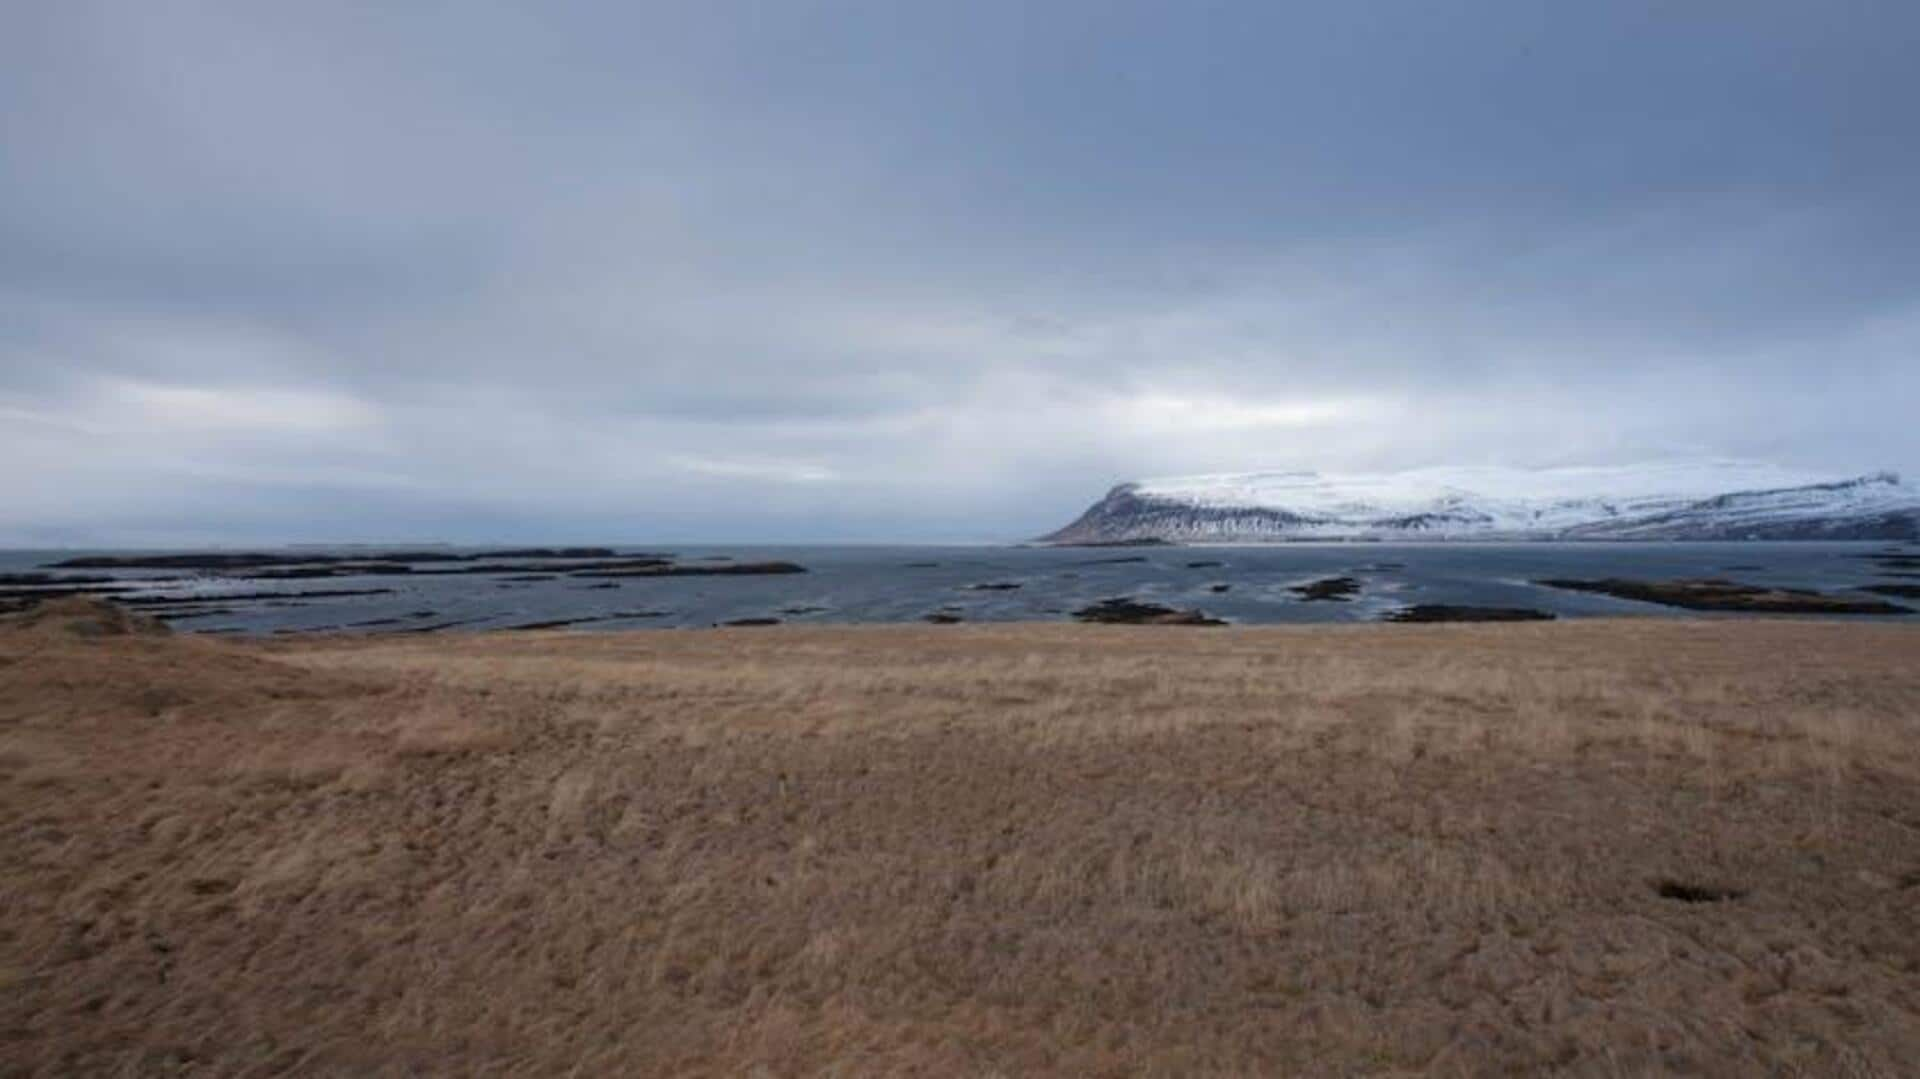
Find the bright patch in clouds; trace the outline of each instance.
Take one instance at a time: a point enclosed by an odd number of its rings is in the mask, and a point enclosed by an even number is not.
[[[1049,530],[1117,481],[1249,469],[1392,472],[1442,465],[1542,467],[1737,457],[1839,473],[1919,469],[1920,143],[1910,137],[1920,5],[1883,4],[1844,20],[1819,5],[1663,5],[1658,35],[1632,4],[1437,4],[1113,3],[726,4],[382,5],[376,19],[350,5],[94,0],[36,5],[0,36],[0,544],[170,536],[606,540],[1016,539]]]
[[[1191,435],[1220,432],[1313,427],[1377,418],[1385,407],[1376,401],[1358,398],[1337,398],[1265,401],[1206,395],[1175,395],[1155,393],[1117,400],[1109,409],[1114,420],[1140,432],[1157,435]]]
[[[677,456],[670,458],[671,463],[682,470],[701,476],[801,484],[829,482],[839,478],[839,474],[830,469],[806,463],[769,460],[728,459]]]
[[[225,432],[253,432],[303,434],[343,432],[374,425],[380,416],[372,406],[351,396],[326,390],[250,387],[173,385],[123,379],[106,379],[101,381],[96,407],[103,417],[136,428],[166,428],[214,435]]]

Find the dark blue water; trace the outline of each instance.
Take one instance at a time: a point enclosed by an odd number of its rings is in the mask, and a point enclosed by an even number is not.
[[[343,577],[315,580],[269,581],[155,571],[118,571],[115,576],[140,580],[138,594],[203,596],[206,607],[170,609],[178,630],[256,633],[332,631],[381,632],[442,627],[448,632],[507,628],[539,622],[581,619],[580,630],[702,626],[743,618],[776,618],[788,623],[911,622],[945,610],[967,621],[1067,620],[1073,610],[1102,599],[1127,595],[1249,624],[1372,621],[1397,608],[1418,603],[1529,607],[1565,616],[1712,616],[1639,602],[1545,588],[1529,582],[1542,577],[1727,578],[1756,584],[1843,591],[1874,582],[1918,582],[1860,556],[1890,549],[1883,543],[1454,544],[1344,544],[1126,549],[846,546],[670,548],[682,565],[713,559],[794,561],[810,570],[796,575],[626,579],[607,589],[598,581],[563,576],[551,581],[515,582],[488,575]],[[1361,591],[1346,602],[1305,602],[1289,588],[1322,577],[1358,578]],[[0,572],[24,572],[85,551],[0,551]],[[391,589],[380,595],[331,598],[298,596],[317,589]],[[222,594],[274,592],[265,600],[221,601]],[[1010,590],[978,590],[989,583],[1018,585]]]

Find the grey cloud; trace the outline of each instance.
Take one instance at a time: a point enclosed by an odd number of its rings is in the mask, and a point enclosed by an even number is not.
[[[1920,249],[1919,144],[1907,135],[1920,16],[1896,3],[1788,4],[967,4],[147,5],[93,0],[16,12],[0,46],[0,424],[0,540],[298,535],[315,528],[488,538],[613,535],[755,539],[1010,537],[1038,531],[1120,477],[1204,469],[1396,467],[1457,460],[1539,464],[1745,454],[1834,469],[1919,466]],[[220,422],[248,407],[359,417],[335,427]]]

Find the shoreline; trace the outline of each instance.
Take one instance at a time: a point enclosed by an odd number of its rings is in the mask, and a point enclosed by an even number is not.
[[[329,641],[458,640],[513,639],[545,636],[585,640],[647,638],[659,635],[722,634],[784,635],[835,634],[993,635],[997,632],[1057,632],[1065,634],[1131,633],[1207,637],[1338,634],[1447,632],[1517,629],[1516,623],[1399,621],[1382,617],[1376,620],[1170,625],[1086,622],[1067,619],[1036,619],[947,623],[921,621],[837,621],[823,620],[625,627],[614,629],[575,628],[570,626],[502,627],[424,631],[388,629],[299,631],[261,634],[197,631],[187,627],[174,627],[174,633],[186,638],[204,637],[237,644],[298,646]],[[1824,626],[1913,632],[1920,647],[1920,620],[1899,616],[1685,611],[1677,614],[1590,615],[1526,621],[1521,625],[1549,632],[1577,627],[1620,629],[1645,626],[1710,629],[1732,626]]]
[[[927,548],[645,552],[603,546],[335,553],[247,551],[145,556],[124,554],[0,563],[0,609],[70,594],[102,594],[188,629],[256,635],[390,629],[510,629],[561,625],[616,629],[777,621],[813,624],[1059,620],[1171,620],[1249,624],[1406,619],[1424,621],[1674,615],[1685,609],[1826,613],[1855,617],[1910,618],[1920,594],[1920,556],[1871,544],[1657,545],[1629,551],[1507,545],[1351,548],[949,551],[929,558]]]

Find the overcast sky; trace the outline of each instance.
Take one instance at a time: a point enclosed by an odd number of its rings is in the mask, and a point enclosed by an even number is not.
[[[1913,2],[1101,2],[411,3],[45,0],[0,9],[0,542],[20,545],[295,540],[910,540],[1022,538],[1062,524],[1116,481],[1143,476],[1264,468],[1387,469],[1439,464],[1600,464],[1715,456],[1843,472],[1920,466],[1920,12]]]

